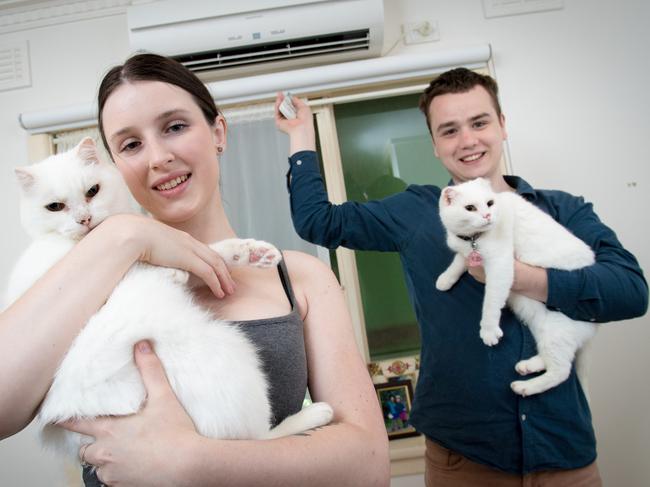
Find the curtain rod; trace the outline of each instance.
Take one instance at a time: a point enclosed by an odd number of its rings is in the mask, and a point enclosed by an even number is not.
[[[288,90],[297,95],[365,85],[375,83],[397,81],[432,75],[457,66],[465,66],[469,68],[485,67],[491,56],[491,49],[489,44],[478,45],[437,50],[426,53],[396,55],[267,74],[207,83],[210,92],[220,105],[228,105],[248,103],[274,98],[277,91]],[[96,125],[96,110],[94,102],[46,110],[21,113],[18,118],[21,126],[31,134],[48,133]]]

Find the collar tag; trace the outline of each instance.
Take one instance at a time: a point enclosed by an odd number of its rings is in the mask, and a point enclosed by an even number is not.
[[[483,265],[483,260],[481,255],[478,249],[478,244],[477,239],[480,237],[481,233],[477,233],[470,236],[460,235],[456,235],[461,239],[470,243],[472,250],[468,257],[469,260],[468,265],[471,267],[477,267]]]
[[[468,265],[471,267],[477,267],[482,265],[483,261],[481,254],[478,251],[473,244],[473,249],[471,253],[469,254],[468,259],[469,260]]]

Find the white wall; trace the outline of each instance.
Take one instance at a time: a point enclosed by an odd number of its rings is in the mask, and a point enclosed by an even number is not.
[[[650,5],[644,0],[607,1],[601,0],[566,0],[564,10],[485,20],[480,0],[386,0],[386,47],[395,43],[402,23],[423,18],[439,21],[441,42],[404,47],[400,44],[389,55],[443,48],[447,46],[488,42],[493,46],[495,66],[508,127],[510,153],[514,170],[536,186],[568,190],[593,202],[599,214],[617,233],[622,243],[638,257],[643,268],[649,268],[648,218],[643,216],[650,204],[647,194],[649,179],[645,142],[650,132],[650,119],[646,113],[650,105],[650,59],[647,52],[650,40],[645,24],[650,17]],[[3,153],[0,176],[6,182],[0,205],[0,218],[11,237],[0,240],[0,273],[6,275],[27,239],[18,228],[17,190],[13,184],[13,167],[26,163],[26,134],[17,124],[17,115],[22,112],[92,101],[100,78],[108,67],[122,61],[129,54],[125,17],[116,16],[0,35],[0,42],[28,38],[31,52],[32,87],[0,93],[0,144]],[[646,376],[649,369],[643,353],[650,340],[649,317],[603,327],[596,340],[591,378],[592,409],[599,441],[599,462],[605,485],[630,486],[650,485],[650,419],[650,395]],[[0,486],[64,485],[63,469],[37,448],[29,430],[0,443]],[[395,478],[393,487],[418,486],[418,477]]]

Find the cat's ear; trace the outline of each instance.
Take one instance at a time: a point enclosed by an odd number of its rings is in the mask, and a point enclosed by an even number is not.
[[[446,206],[452,205],[451,204],[457,195],[457,191],[455,190],[451,187],[447,187],[443,189],[442,196],[443,196],[442,200]]]
[[[26,192],[34,185],[35,178],[31,170],[25,167],[19,167],[15,169],[15,173],[18,181],[23,191]]]
[[[96,164],[100,162],[100,160],[98,156],[96,144],[93,138],[89,137],[84,137],[75,148],[78,156],[85,162],[88,164]]]

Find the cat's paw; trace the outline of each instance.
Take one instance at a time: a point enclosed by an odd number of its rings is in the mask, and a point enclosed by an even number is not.
[[[445,273],[444,273],[440,275],[436,281],[436,288],[441,291],[448,291],[454,285],[456,281],[451,278],[450,276]]]
[[[529,359],[520,361],[515,365],[515,370],[522,376],[541,371],[545,370],[546,366],[542,358],[538,355],[534,356]]]
[[[267,242],[252,239],[249,250],[249,263],[251,266],[265,268],[276,266],[281,260],[282,256],[279,250],[273,245]]]
[[[311,429],[329,424],[333,417],[333,409],[328,403],[322,402],[315,402],[301,410],[305,414],[309,421],[310,425],[308,429]]]
[[[270,243],[253,239],[230,239],[210,245],[225,261],[227,265],[260,267],[263,268],[272,267],[278,264],[282,257],[280,251]]]
[[[190,275],[187,271],[182,270],[173,268],[169,268],[163,267],[163,272],[168,279],[173,282],[184,285],[188,282]]]
[[[531,384],[532,380],[526,381],[515,381],[511,383],[511,389],[517,394],[523,397],[530,396],[544,391],[540,389],[533,384]]]
[[[500,339],[503,335],[503,331],[501,329],[498,325],[494,326],[485,326],[481,325],[480,332],[480,337],[484,343],[488,346],[493,346],[498,344]]]

